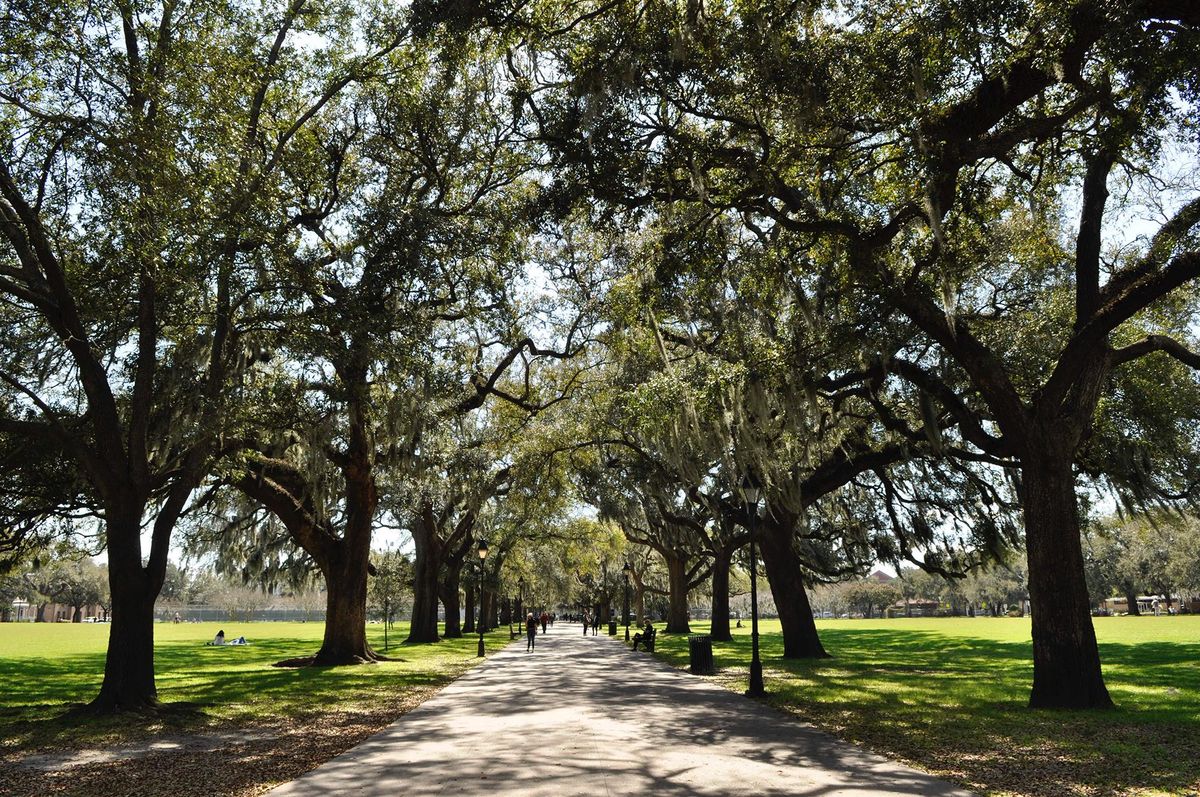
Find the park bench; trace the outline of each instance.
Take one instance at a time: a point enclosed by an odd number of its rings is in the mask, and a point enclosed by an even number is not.
[[[653,652],[656,635],[656,630],[654,626],[650,626],[649,629],[635,635],[634,644],[635,651],[640,643],[647,652]]]

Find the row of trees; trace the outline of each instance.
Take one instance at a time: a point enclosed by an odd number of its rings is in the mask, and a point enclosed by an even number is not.
[[[196,4],[30,3],[0,20],[5,52],[0,175],[4,344],[0,357],[5,507],[4,546],[15,554],[97,519],[109,563],[113,616],[104,682],[92,708],[104,712],[153,706],[153,606],[166,581],[172,544],[216,555],[222,567],[267,582],[319,573],[327,595],[326,635],[314,661],[325,664],[373,660],[364,628],[372,531],[382,516],[408,529],[416,543],[413,641],[437,641],[436,600],[457,595],[457,573],[481,521],[503,522],[487,502],[539,478],[512,450],[514,433],[573,384],[571,373],[543,375],[543,361],[561,361],[585,344],[586,302],[569,317],[555,317],[544,299],[522,293],[521,269],[548,258],[567,290],[587,290],[590,253],[558,250],[567,237],[534,244],[537,199],[531,161],[498,83],[495,44],[442,26],[439,14],[410,7],[315,6],[302,0],[252,8],[221,0]],[[558,340],[563,349],[541,348],[537,339]]]
[[[98,711],[153,706],[153,610],[174,541],[264,583],[321,576],[329,620],[315,663],[374,661],[365,633],[372,534],[381,522],[407,530],[414,542],[411,643],[436,642],[439,600],[454,634],[475,537],[493,541],[478,584],[486,618],[521,577],[534,594],[610,603],[624,534],[636,589],[667,592],[670,631],[687,629],[687,591],[711,581],[715,636],[728,634],[729,577],[754,525],[790,656],[823,656],[808,589],[863,572],[878,560],[955,577],[1024,549],[1034,624],[1033,706],[1107,707],[1085,576],[1078,488],[1085,481],[1139,506],[1195,499],[1200,433],[1195,325],[1200,203],[1193,186],[1200,16],[1186,0],[1019,2],[531,2],[242,5],[232,0],[156,5],[34,0],[4,17],[0,135],[0,441],[3,548],[15,554],[97,519],[108,555],[114,619]],[[646,551],[663,564],[665,584],[650,578]],[[581,517],[574,503],[593,504],[599,520]]]
[[[1200,594],[1200,520],[1196,516],[1157,513],[1123,520],[1114,518],[1091,529],[1084,539],[1088,584],[1094,605],[1100,606],[1105,599],[1117,595],[1125,597],[1128,614],[1140,614],[1138,596],[1159,595],[1164,596],[1163,611],[1173,607],[1173,596],[1184,596],[1184,600]]]
[[[623,324],[626,366],[609,424],[627,468],[607,489],[604,509],[648,543],[660,539],[683,584],[697,575],[695,542],[678,540],[693,507],[715,502],[706,529],[739,514],[738,483],[761,481],[767,505],[762,525],[764,561],[791,655],[820,655],[797,584],[857,569],[867,557],[913,561],[950,573],[1023,544],[1033,606],[1034,706],[1110,706],[1089,614],[1077,479],[1082,476],[1140,503],[1194,498],[1197,442],[1194,317],[1199,201],[1186,174],[1195,167],[1196,11],[1189,4],[1167,2],[986,5],[946,2],[916,8],[908,4],[612,4],[579,21],[568,40],[538,38],[539,53],[553,50],[574,80],[538,84],[536,63],[521,74],[537,87],[525,101],[556,148],[564,186],[585,185],[618,217],[637,220],[647,244],[630,263]],[[1130,234],[1124,219],[1152,208],[1155,221]]]
[[[106,567],[97,565],[81,551],[61,548],[51,556],[44,556],[0,576],[0,619],[7,621],[15,619],[11,614],[15,600],[24,600],[29,603],[35,619],[40,622],[54,619],[45,616],[46,607],[52,603],[72,609],[67,619],[74,623],[83,622],[86,607],[98,607],[106,613],[111,605],[110,594]]]

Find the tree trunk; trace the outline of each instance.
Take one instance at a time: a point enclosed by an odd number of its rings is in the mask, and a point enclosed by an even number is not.
[[[494,595],[489,588],[482,588],[480,617],[479,621],[484,632],[490,631],[495,627],[494,604]]]
[[[322,666],[352,664],[374,661],[379,658],[369,646],[366,635],[367,570],[365,561],[344,561],[359,558],[347,556],[344,549],[326,577],[326,622],[323,643],[313,660],[314,665]]]
[[[77,606],[73,608],[72,619],[72,623],[82,623],[82,606]]]
[[[461,632],[454,635],[460,637],[464,634],[477,633],[475,608],[477,604],[478,597],[474,586],[469,579],[464,588],[465,594],[465,619]],[[450,626],[449,605],[444,603],[447,607],[447,616],[445,637],[450,637]],[[460,612],[457,603],[457,589],[456,587],[455,613]]]
[[[733,549],[723,549],[716,552],[711,572],[712,601],[710,634],[713,641],[728,641],[732,639],[730,627],[729,586],[729,574],[731,558],[733,553]]]
[[[94,713],[115,713],[125,711],[141,711],[154,708],[158,703],[154,671],[154,604],[165,573],[165,560],[156,578],[142,562],[140,538],[140,522],[143,506],[137,506],[124,512],[109,510],[106,532],[109,560],[109,580],[112,613],[103,682],[99,693],[87,707]]]
[[[137,519],[124,521],[125,528],[119,528],[120,522],[110,518],[107,534],[109,546],[109,577],[112,611],[103,682],[98,695],[88,706],[95,713],[111,713],[152,709],[158,703],[154,671],[154,603],[158,592],[150,590],[151,580],[142,563]]]
[[[1032,620],[1034,675],[1029,706],[1041,708],[1105,708],[1113,706],[1103,680],[1084,573],[1071,450],[1065,446],[1056,446],[1052,437],[1022,458],[1023,496]]]
[[[365,417],[367,402],[362,396],[366,373],[358,373],[354,385],[356,399],[350,402],[350,437],[347,463],[344,467],[346,515],[344,533],[327,565],[323,566],[327,591],[327,609],[324,640],[313,661],[314,665],[336,665],[369,662],[379,658],[369,646],[366,636],[366,617],[370,548],[378,497],[372,466],[372,453],[367,431],[368,423]]]
[[[1128,614],[1132,616],[1140,616],[1140,607],[1137,598],[1137,590],[1131,585],[1126,585],[1124,592],[1127,600]]]
[[[792,528],[763,521],[758,536],[764,568],[781,623],[784,640],[784,658],[829,658],[820,640],[806,590],[801,579],[801,562],[792,545]]]
[[[688,617],[688,581],[686,560],[679,556],[672,555],[665,557],[668,571],[669,587],[669,609],[666,629],[667,633],[690,633],[690,627]]]
[[[439,641],[438,620],[439,573],[441,554],[435,530],[423,528],[423,523],[417,522],[412,530],[414,545],[413,604],[410,631],[406,641],[410,643],[431,643]]]
[[[475,599],[474,589],[469,582],[465,587],[466,601],[465,624],[460,626],[460,618],[462,614],[462,607],[460,603],[460,580],[458,572],[450,565],[447,569],[447,575],[441,582],[440,595],[445,617],[444,629],[442,634],[443,638],[461,638],[464,633],[473,633],[475,629],[474,613]]]

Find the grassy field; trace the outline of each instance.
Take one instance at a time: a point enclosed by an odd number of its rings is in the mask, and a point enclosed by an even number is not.
[[[1117,709],[1103,712],[1035,711],[1026,708],[1032,670],[1029,620],[1010,618],[951,618],[819,621],[818,628],[832,659],[820,661],[783,661],[779,623],[767,621],[760,628],[766,687],[771,703],[837,735],[991,795],[1190,795],[1200,795],[1200,617],[1095,618],[1106,680]],[[750,655],[748,623],[731,642],[714,644],[718,681],[732,689],[744,690]],[[660,634],[655,654],[680,667],[687,667],[687,636]],[[706,625],[693,622],[693,633],[705,633]]]
[[[1104,712],[1031,711],[1025,707],[1032,673],[1028,620],[1002,618],[821,621],[818,626],[832,660],[784,662],[778,623],[763,623],[763,655],[770,702],[835,734],[993,796],[1200,795],[1200,617],[1096,618],[1108,687],[1119,708]],[[163,624],[155,628],[159,695],[168,709],[148,723],[140,717],[81,721],[67,711],[94,696],[100,684],[108,629],[105,625],[0,624],[0,794],[15,796],[115,794],[181,797],[218,794],[249,797],[307,770],[382,728],[474,664],[474,637],[421,646],[395,645],[408,632],[404,626],[393,628],[389,662],[362,667],[281,669],[271,663],[315,652],[323,632],[322,624],[225,624],[227,634],[245,634],[253,644],[245,647],[205,648],[218,624]],[[714,645],[720,684],[744,690],[749,658],[749,627],[737,630],[734,642]],[[660,633],[657,654],[680,668],[687,665],[687,637]],[[507,627],[487,639],[492,651],[507,641]],[[372,644],[382,651],[382,627],[371,626]]]
[[[407,634],[407,626],[399,623],[389,631],[391,660],[373,665],[331,668],[275,668],[275,662],[316,652],[325,628],[321,623],[189,623],[156,625],[157,692],[166,710],[149,722],[139,716],[81,720],[68,710],[93,698],[101,684],[108,627],[103,624],[0,624],[0,795],[72,794],[205,795],[253,795],[315,766],[385,726],[477,662],[475,636],[428,645],[397,645]],[[230,636],[246,635],[250,646],[205,647],[220,627]],[[486,637],[493,651],[508,641],[507,627]],[[369,626],[372,646],[384,653],[382,626]],[[120,751],[116,761],[101,752]],[[121,784],[142,783],[134,792]]]

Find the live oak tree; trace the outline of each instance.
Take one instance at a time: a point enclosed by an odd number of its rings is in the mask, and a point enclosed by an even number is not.
[[[296,387],[307,410],[296,417],[322,420],[308,429],[314,440],[292,448],[292,462],[249,455],[239,487],[283,516],[304,505],[319,506],[322,486],[306,476],[335,469],[337,521],[287,520],[290,531],[324,573],[329,599],[326,638],[314,662],[333,663],[374,659],[364,634],[370,542],[380,502],[379,469],[420,469],[440,415],[455,415],[463,384],[448,380],[457,374],[463,318],[484,325],[503,317],[514,269],[516,231],[522,220],[520,183],[528,164],[512,141],[512,128],[498,114],[488,61],[465,44],[453,50],[415,41],[390,53],[386,78],[365,84],[346,120],[327,135],[325,169],[311,179],[307,226],[314,237],[299,248],[280,287],[282,319],[278,334],[284,379],[297,370]],[[423,628],[429,571],[420,536],[423,526],[411,525],[418,549],[415,565],[414,629]],[[467,537],[474,514],[467,514],[458,525]]]
[[[290,228],[283,172],[294,157],[297,137],[364,66],[336,44],[356,19],[354,14],[318,15],[301,0],[253,10],[232,3],[28,3],[10,7],[0,24],[4,89],[0,99],[0,282],[5,330],[0,350],[4,434],[48,442],[81,478],[94,511],[103,519],[112,595],[112,621],[103,683],[90,708],[101,712],[154,707],[153,604],[162,583],[172,531],[217,454],[228,387],[253,357],[254,336],[242,322],[255,311],[256,275],[275,261],[275,241]],[[311,47],[293,49],[288,42],[298,30],[317,34]],[[151,550],[142,551],[141,536],[148,525]]]
[[[1110,192],[1139,184],[1171,188],[1170,164],[1195,158],[1187,117],[1197,97],[1197,11],[1193,3],[1162,0],[1122,3],[1083,0],[1050,4],[941,2],[919,7],[894,3],[722,5],[698,3],[594,6],[599,21],[573,28],[583,43],[563,58],[575,79],[550,102],[531,90],[526,97],[571,165],[603,193],[632,204],[680,200],[738,211],[751,229],[769,220],[804,237],[832,265],[822,278],[869,307],[888,306],[925,341],[889,363],[889,373],[921,391],[937,412],[956,418],[961,446],[971,456],[1015,463],[1024,512],[1034,639],[1033,707],[1108,707],[1084,584],[1074,470],[1115,372],[1140,367],[1145,358],[1171,357],[1193,368],[1200,365],[1185,324],[1158,311],[1173,304],[1188,306],[1200,268],[1195,239],[1200,200],[1186,189],[1168,192],[1157,223],[1140,238],[1120,239],[1121,211]],[[808,267],[808,258],[779,268]]]
[[[929,569],[960,574],[977,560],[1015,541],[1011,522],[988,507],[1003,504],[987,476],[937,456],[955,420],[918,412],[892,409],[906,399],[877,364],[907,340],[886,324],[864,318],[851,301],[823,294],[819,282],[807,274],[779,274],[772,264],[793,255],[794,236],[778,227],[739,237],[723,214],[667,205],[642,234],[651,241],[614,294],[611,309],[617,330],[609,339],[616,368],[609,412],[593,437],[620,451],[609,460],[641,459],[641,470],[617,480],[627,485],[658,484],[646,517],[666,517],[689,532],[673,540],[705,541],[714,575],[714,615],[727,626],[727,611],[716,607],[732,554],[748,536],[716,532],[723,526],[749,527],[750,515],[740,496],[740,483],[752,472],[761,484],[766,506],[756,525],[766,572],[783,627],[785,657],[823,656],[805,585],[864,573],[874,561],[917,561]],[[688,497],[691,508],[672,507],[672,490]]]

